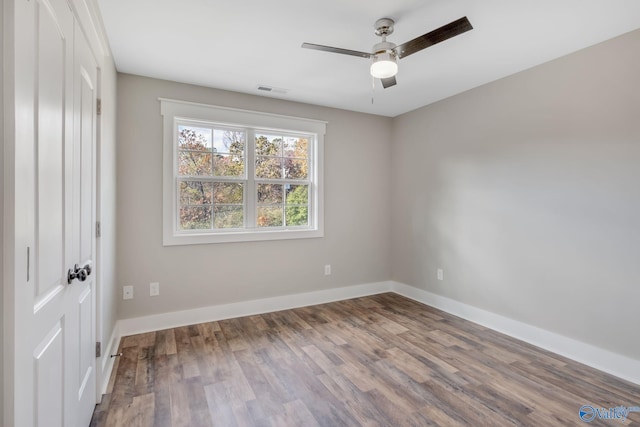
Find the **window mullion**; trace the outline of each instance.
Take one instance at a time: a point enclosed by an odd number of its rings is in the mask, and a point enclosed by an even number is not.
[[[211,176],[178,176],[177,178],[178,182],[190,181],[209,182],[217,182],[238,183],[244,183],[245,179],[240,177],[236,178],[237,177]]]
[[[315,204],[318,180],[317,169],[317,152],[319,144],[317,137],[310,138],[311,144],[308,148],[307,154],[308,162],[307,176],[308,184],[308,197],[307,202],[308,204],[309,226],[313,227],[317,227],[318,215]]]
[[[282,223],[283,227],[287,227],[286,212],[287,187],[291,183],[287,181],[289,180],[284,179],[285,175],[284,158],[283,156],[282,167],[282,175],[283,179],[282,188],[282,198],[281,202],[282,216]]]
[[[245,227],[250,228],[256,228],[256,201],[257,197],[255,177],[255,129],[247,129],[246,154],[246,165],[245,169],[246,175],[246,191],[244,196],[245,202]]]
[[[210,229],[213,230],[215,229],[215,214],[216,210],[215,201],[215,181],[212,181],[212,188],[211,203],[210,210],[211,208],[210,216],[211,214],[210,223]],[[214,138],[214,130],[215,129],[211,128],[211,158],[210,163],[211,170],[215,178],[216,171],[215,168],[215,161]]]

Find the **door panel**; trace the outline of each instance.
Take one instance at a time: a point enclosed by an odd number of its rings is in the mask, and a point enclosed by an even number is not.
[[[63,416],[64,408],[63,398],[64,394],[62,377],[64,364],[63,343],[63,331],[62,326],[63,322],[59,321],[38,346],[34,353],[34,365],[36,382],[35,386],[36,394],[35,404],[36,408],[35,425],[45,427],[60,427],[64,425],[64,420]]]
[[[15,425],[54,426],[72,425],[73,421],[65,411],[65,362],[68,333],[65,320],[66,304],[65,282],[67,258],[65,218],[72,199],[67,192],[67,156],[72,146],[72,80],[70,70],[73,64],[72,47],[74,28],[73,16],[64,0],[39,0],[34,2],[30,18],[32,25],[24,27],[33,33],[24,37],[31,43],[34,61],[30,69],[22,71],[32,75],[34,84],[31,105],[23,105],[25,111],[31,111],[33,129],[24,133],[32,136],[31,141],[17,141],[31,143],[33,157],[29,166],[33,187],[28,189],[33,195],[27,212],[32,212],[33,220],[31,229],[33,274],[31,278],[32,288],[28,303],[32,308],[31,314],[21,326],[29,338],[25,339],[28,346],[20,357],[32,357],[24,381],[30,381],[28,390],[29,414],[19,415],[25,422]]]
[[[78,311],[79,327],[79,364],[77,365],[79,382],[77,392],[78,397],[83,397],[87,385],[91,383],[91,378],[94,373],[93,368],[92,360],[95,356],[93,351],[93,336],[92,327],[93,323],[92,316],[93,311],[92,302],[92,288],[87,285],[80,296],[77,306]]]
[[[78,86],[80,93],[78,97],[80,104],[78,108],[80,115],[80,144],[81,160],[80,164],[81,172],[80,213],[80,259],[84,262],[93,260],[93,228],[94,224],[93,217],[93,190],[94,186],[93,177],[95,121],[96,92],[94,86],[96,67],[91,58],[86,45],[84,50],[78,46],[79,72],[79,82]]]
[[[36,193],[38,210],[36,214],[36,236],[37,251],[34,255],[36,260],[35,283],[36,301],[43,300],[61,286],[65,268],[64,251],[64,164],[63,160],[65,141],[66,100],[65,93],[67,89],[66,68],[68,58],[66,48],[67,39],[73,36],[71,23],[68,16],[59,17],[48,3],[39,2],[36,9],[37,53],[38,70],[37,75],[37,103],[35,107],[37,123],[34,145],[37,165],[36,172]]]

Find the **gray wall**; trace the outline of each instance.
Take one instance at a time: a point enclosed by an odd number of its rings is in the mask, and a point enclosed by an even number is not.
[[[393,124],[392,177],[392,279],[637,359],[640,355],[638,340],[640,286],[640,36],[640,30],[395,118]],[[444,268],[444,281],[436,281],[436,268]]]
[[[390,236],[389,209],[391,119],[363,114],[199,87],[124,74],[118,76],[117,215],[117,285],[133,285],[135,298],[127,301],[119,300],[119,318],[126,318],[171,311],[387,280],[390,275],[388,244]],[[325,143],[325,238],[242,243],[162,247],[162,125],[158,97],[163,97],[328,121]],[[160,297],[149,297],[149,282],[160,281]],[[324,276],[323,264],[332,264],[332,276]]]

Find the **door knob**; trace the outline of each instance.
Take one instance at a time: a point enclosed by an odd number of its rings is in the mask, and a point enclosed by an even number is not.
[[[67,280],[68,284],[71,284],[74,279],[77,279],[82,282],[86,281],[88,277],[92,271],[92,265],[89,261],[84,267],[81,267],[77,264],[75,264],[73,269],[68,269]]]
[[[73,268],[68,270],[67,279],[68,284],[71,284],[74,279],[79,278],[80,278],[81,272],[85,275],[84,280],[86,280],[86,271],[77,264],[75,264]],[[84,279],[79,279],[82,280]]]

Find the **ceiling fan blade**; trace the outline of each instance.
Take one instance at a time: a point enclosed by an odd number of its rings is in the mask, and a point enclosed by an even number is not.
[[[466,16],[443,26],[396,47],[395,50],[399,58],[403,58],[426,48],[473,29],[473,28]]]
[[[397,82],[395,76],[392,76],[392,77],[380,79],[383,87],[385,89],[393,86],[397,84]]]
[[[304,48],[317,50],[348,55],[360,57],[365,58],[370,58],[371,54],[369,53],[352,50],[334,47],[315,44],[309,43],[303,43],[301,47]]]

